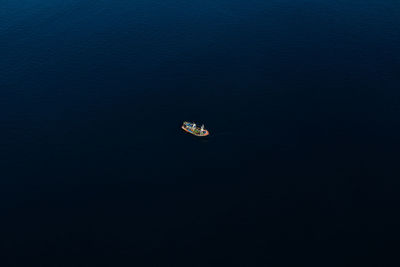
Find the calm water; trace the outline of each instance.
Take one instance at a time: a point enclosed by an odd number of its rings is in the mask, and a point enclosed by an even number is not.
[[[400,168],[400,2],[396,0],[197,0],[189,1],[167,0],[106,1],[102,0],[2,0],[0,5],[0,245],[2,266],[305,266],[395,266],[399,238]],[[208,139],[199,139],[184,133],[179,127],[184,119],[205,124],[212,134]]]

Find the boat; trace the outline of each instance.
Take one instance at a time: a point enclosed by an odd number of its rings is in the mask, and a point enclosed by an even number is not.
[[[209,131],[205,129],[203,124],[201,127],[196,126],[196,124],[191,122],[187,122],[185,121],[182,126],[181,128],[187,132],[192,134],[196,136],[202,137],[207,136],[209,135]]]

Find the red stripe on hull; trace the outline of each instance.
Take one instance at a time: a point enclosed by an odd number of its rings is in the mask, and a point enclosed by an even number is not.
[[[183,126],[181,128],[187,132],[192,134],[196,136],[202,137],[207,136],[209,135],[209,131],[208,130],[204,130],[205,132],[206,133],[199,135],[201,134],[197,134],[189,130]]]

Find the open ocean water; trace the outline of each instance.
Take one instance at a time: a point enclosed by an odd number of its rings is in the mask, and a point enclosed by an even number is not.
[[[400,0],[134,0],[18,0],[0,0],[0,266],[325,266],[398,266],[400,183]],[[184,120],[203,123],[212,135],[203,140],[187,134],[179,128]]]

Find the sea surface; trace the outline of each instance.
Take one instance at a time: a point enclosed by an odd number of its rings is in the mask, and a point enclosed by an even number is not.
[[[0,266],[71,266],[188,266],[398,266],[400,177],[400,1],[395,0],[114,0],[0,0]],[[210,132],[209,138],[197,138],[179,129],[184,120],[203,124]]]

